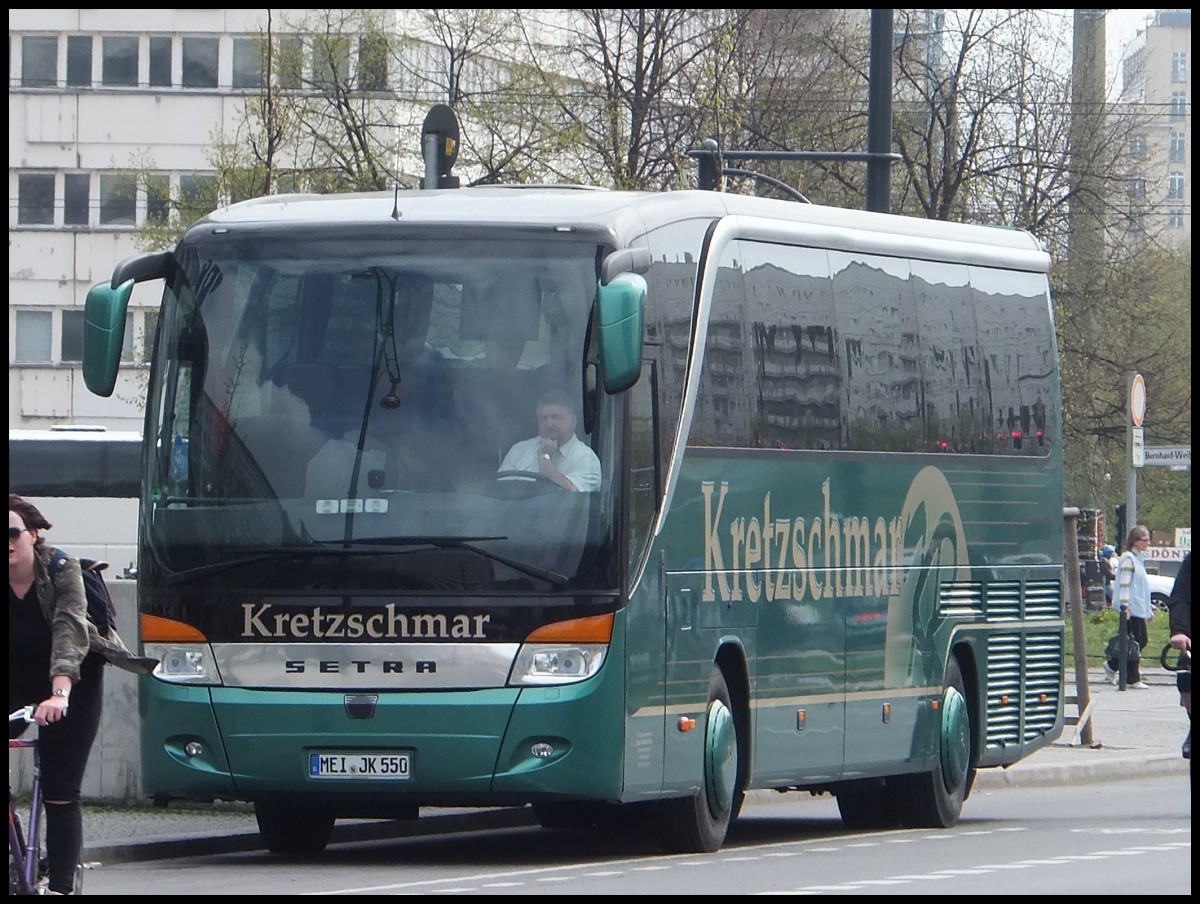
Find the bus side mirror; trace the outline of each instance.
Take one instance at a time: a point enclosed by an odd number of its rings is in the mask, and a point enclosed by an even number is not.
[[[636,383],[640,375],[644,306],[648,288],[643,277],[635,273],[625,272],[617,275],[598,288],[596,316],[604,387],[608,395],[624,391]]]
[[[86,386],[92,393],[104,397],[110,397],[114,388],[124,340],[126,313],[135,280],[130,279],[113,288],[108,282],[95,284],[86,295],[83,337],[83,374]]]

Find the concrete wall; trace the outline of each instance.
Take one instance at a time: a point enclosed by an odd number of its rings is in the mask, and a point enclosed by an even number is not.
[[[120,805],[144,802],[141,786],[140,733],[136,676],[119,668],[110,666],[105,669],[105,699],[100,729],[90,755],[83,785],[84,802]],[[118,615],[118,631],[131,649],[136,641],[136,582],[113,578],[107,580]],[[21,790],[28,790],[30,781],[30,757],[27,751],[16,750],[9,753],[10,783]]]

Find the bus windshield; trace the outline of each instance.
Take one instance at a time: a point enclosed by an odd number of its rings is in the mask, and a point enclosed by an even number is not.
[[[607,586],[614,519],[611,476],[618,471],[614,402],[587,388],[588,328],[596,286],[597,245],[566,242],[404,240],[322,235],[298,238],[209,239],[181,246],[167,284],[149,403],[146,550],[161,581],[208,586],[346,590],[535,592]],[[559,415],[559,436],[539,440],[539,415],[547,404]]]

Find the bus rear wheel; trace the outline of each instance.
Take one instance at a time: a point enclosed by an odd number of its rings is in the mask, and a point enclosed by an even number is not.
[[[719,667],[714,667],[710,680],[703,746],[703,777],[701,790],[691,797],[661,801],[658,806],[659,840],[664,850],[670,853],[712,853],[721,848],[729,827],[744,798],[739,777],[739,749],[738,724],[733,712],[728,685]]]
[[[905,825],[915,828],[949,828],[959,821],[964,800],[973,776],[973,757],[969,708],[965,694],[965,685],[957,661],[951,656],[946,669],[940,706],[939,751],[932,771],[893,778],[896,788],[898,810]]]
[[[271,853],[290,855],[308,855],[320,853],[326,848],[332,834],[335,818],[332,812],[322,807],[271,802],[255,802],[255,814],[263,844]]]

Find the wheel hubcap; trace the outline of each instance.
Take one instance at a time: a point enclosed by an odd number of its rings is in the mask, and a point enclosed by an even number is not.
[[[733,796],[737,768],[736,733],[732,714],[722,701],[716,700],[710,706],[707,723],[705,760],[706,764],[706,777],[705,788],[708,806],[713,815],[717,816],[729,810]]]
[[[943,782],[948,792],[953,793],[964,784],[969,769],[970,733],[968,710],[965,699],[956,688],[950,687],[945,690],[942,703],[941,744],[941,767]]]

